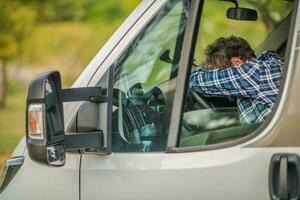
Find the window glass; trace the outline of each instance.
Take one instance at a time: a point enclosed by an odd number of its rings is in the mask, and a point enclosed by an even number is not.
[[[227,9],[235,6],[231,1],[207,0],[204,3],[194,58],[193,68],[189,79],[188,94],[185,102],[180,135],[178,143],[179,147],[202,146],[227,142],[246,136],[255,130],[263,123],[270,113],[275,102],[279,87],[283,68],[283,57],[288,36],[288,31],[290,19],[290,15],[293,5],[292,1],[264,0],[252,0],[238,1],[240,7],[254,9],[257,11],[257,20],[253,21],[245,20],[230,19],[226,17]],[[231,36],[242,38],[250,45],[251,52],[244,44],[237,47],[235,40]],[[240,50],[242,45],[245,50]],[[249,57],[244,57],[245,53]]]
[[[166,139],[170,121],[170,116],[175,87],[175,79],[177,75],[180,54],[187,17],[188,5],[188,1],[177,1],[169,1],[146,26],[114,65],[114,93],[112,149],[115,152],[140,152],[161,151],[165,150]]]

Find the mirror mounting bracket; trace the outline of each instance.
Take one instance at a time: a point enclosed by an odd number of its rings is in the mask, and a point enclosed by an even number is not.
[[[236,0],[219,0],[221,1],[225,1],[234,3],[236,8],[239,8],[238,1]]]
[[[105,92],[101,87],[83,87],[81,88],[73,88],[63,89],[62,92],[62,101],[65,102],[83,101],[87,101],[97,103],[103,103],[107,102],[107,96],[102,93],[106,93]]]
[[[86,133],[71,133],[65,134],[64,143],[66,151],[67,150],[76,150],[80,149],[99,148],[103,146],[103,133],[100,129],[99,131],[90,132]]]

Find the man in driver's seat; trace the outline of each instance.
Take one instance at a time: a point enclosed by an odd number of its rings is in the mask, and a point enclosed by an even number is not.
[[[192,90],[201,95],[209,97],[236,97],[240,121],[243,124],[254,124],[263,122],[271,111],[276,99],[282,75],[283,59],[277,54],[271,51],[267,51],[256,57],[254,52],[251,48],[247,41],[239,37],[232,36],[227,38],[220,38],[206,48],[206,59],[204,68],[199,67],[193,70],[190,79],[189,85]]]

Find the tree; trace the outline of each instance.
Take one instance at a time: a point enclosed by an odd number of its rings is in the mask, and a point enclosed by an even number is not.
[[[22,51],[23,44],[25,40],[33,28],[35,19],[35,11],[30,7],[22,5],[20,2],[14,1],[6,1],[0,0],[0,66],[0,107],[5,106],[5,102],[7,86],[7,64],[9,60],[14,58],[20,55]]]
[[[278,2],[277,0],[245,0],[247,1],[244,1],[253,6],[258,10],[265,25],[267,30],[273,30],[282,19],[284,17],[285,17],[292,8],[292,3],[287,1]]]

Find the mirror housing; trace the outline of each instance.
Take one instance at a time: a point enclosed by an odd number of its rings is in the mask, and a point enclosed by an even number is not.
[[[26,135],[28,151],[31,158],[34,160],[52,165],[63,165],[65,162],[65,154],[63,142],[64,138],[63,106],[61,96],[61,81],[59,72],[49,72],[40,75],[32,80],[29,86],[26,108]]]
[[[99,130],[88,131],[83,133],[71,133],[65,134],[63,108],[63,102],[86,101],[96,103],[107,103],[107,97],[104,93],[107,92],[100,87],[88,87],[64,89],[61,88],[61,79],[58,71],[52,71],[39,75],[30,82],[28,93],[26,111],[26,141],[29,154],[32,160],[54,166],[61,166],[65,164],[65,150],[73,150],[94,148],[101,149],[103,148],[103,132]]]
[[[246,8],[236,7],[232,7],[227,10],[227,18],[232,19],[239,20],[243,20],[256,21],[257,19],[257,11],[252,9]]]

